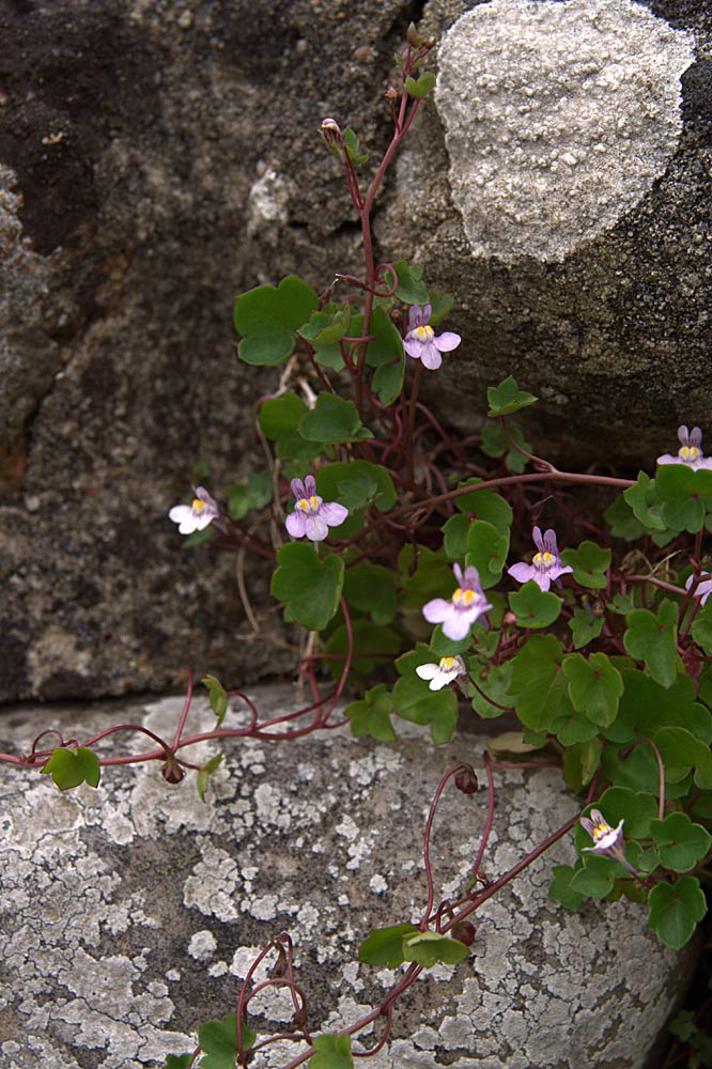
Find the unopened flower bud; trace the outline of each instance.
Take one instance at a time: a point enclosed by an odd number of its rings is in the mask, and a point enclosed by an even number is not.
[[[511,625],[516,623],[516,615],[512,611],[508,610],[509,611],[505,612],[502,618],[502,625]]]
[[[161,772],[162,776],[168,783],[177,784],[184,780],[185,772],[178,762],[174,755],[170,755],[162,767]]]
[[[455,785],[462,793],[469,794],[476,793],[479,787],[476,775],[472,766],[466,765],[455,775]]]
[[[332,118],[327,117],[322,122],[320,129],[321,135],[326,145],[335,155],[339,156],[343,143],[343,137],[341,129],[336,121]]]
[[[397,89],[390,84],[384,94],[385,98],[394,101],[398,99],[400,95]]]
[[[471,922],[465,920],[456,923],[452,929],[452,937],[467,946],[471,946],[474,942],[476,934],[476,930],[474,926]]]
[[[419,48],[423,42],[421,35],[417,31],[415,24],[412,21],[407,28],[406,37],[408,44],[415,48]]]

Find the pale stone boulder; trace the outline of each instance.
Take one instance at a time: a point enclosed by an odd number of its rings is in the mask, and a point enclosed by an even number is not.
[[[399,972],[359,964],[357,946],[373,927],[419,919],[426,898],[421,856],[423,822],[438,778],[458,759],[480,764],[486,737],[467,733],[438,749],[412,729],[393,746],[354,740],[339,732],[289,742],[236,741],[225,746],[226,758],[212,781],[206,805],[199,801],[192,779],[170,787],[153,764],[106,769],[101,786],[60,794],[47,777],[1,769],[3,850],[0,856],[4,966],[0,998],[0,1063],[11,1069],[135,1069],[161,1066],[167,1054],[193,1050],[197,1024],[232,1011],[240,983],[260,946],[285,929],[295,939],[298,981],[308,994],[312,1029],[336,1030],[355,1021],[384,997]],[[554,1069],[562,1065],[640,1068],[683,991],[695,954],[664,949],[646,927],[643,908],[629,903],[589,903],[572,915],[546,897],[552,864],[574,860],[570,835],[474,915],[477,933],[471,956],[461,966],[430,969],[396,1008],[391,1043],[367,1065],[375,1069],[469,1068]],[[494,879],[578,810],[556,769],[497,771],[496,817],[484,872]],[[160,734],[172,735],[183,699],[170,698],[146,704],[125,702],[89,707],[15,707],[0,723],[3,749],[27,749],[36,731],[52,726],[82,740],[112,723],[142,723]],[[435,825],[432,854],[437,894],[457,895],[477,849],[486,811],[486,790],[467,797],[454,790],[448,791]],[[265,997],[253,1022],[260,1033],[288,1028],[291,1010],[284,996]],[[293,691],[275,686],[254,693],[261,711],[280,713],[293,707]],[[257,1069],[276,1069],[296,1054],[284,1044],[275,1054],[254,1059]],[[209,729],[213,714],[198,700],[187,730]],[[201,742],[192,759],[201,763],[218,748]],[[371,1047],[380,1033],[371,1030],[362,1038]]]

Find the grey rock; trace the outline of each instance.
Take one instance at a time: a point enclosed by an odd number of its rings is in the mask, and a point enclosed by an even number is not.
[[[712,236],[709,229],[711,20],[708,3],[557,0],[494,0],[488,3],[430,0],[422,28],[441,38],[436,106],[427,110],[399,164],[398,188],[378,233],[391,258],[406,255],[420,262],[432,284],[456,294],[456,311],[448,325],[463,334],[463,347],[446,362],[446,371],[425,381],[433,405],[463,428],[476,429],[482,420],[484,387],[510,374],[542,400],[541,412],[529,423],[538,445],[568,465],[597,461],[648,466],[674,441],[678,423],[698,423],[709,432],[709,310],[712,305]]]
[[[67,0],[18,4],[0,0],[0,28],[4,59],[0,76],[0,607],[0,700],[96,696],[174,686],[189,662],[234,684],[291,669],[293,656],[261,636],[255,641],[236,592],[233,559],[216,567],[203,551],[185,554],[166,510],[187,496],[194,480],[222,488],[264,465],[249,417],[256,399],[275,388],[276,374],[238,364],[231,318],[236,293],[296,271],[323,286],[335,271],[356,268],[356,227],[350,222],[338,166],[319,141],[319,124],[327,113],[352,122],[376,152],[386,135],[375,119],[385,110],[379,90],[406,19],[400,0],[364,0],[355,8],[333,0],[222,0],[208,5],[187,0]],[[253,564],[246,579],[250,596],[267,615],[270,635],[279,630],[275,603],[266,595],[268,571]],[[192,469],[197,461],[210,463],[210,477],[196,480]]]
[[[252,741],[230,744],[203,805],[189,779],[170,788],[152,765],[105,769],[99,791],[86,787],[61,795],[45,777],[2,770],[2,923],[5,961],[0,990],[0,1060],[9,1069],[134,1069],[159,1066],[167,1054],[191,1050],[198,1023],[231,1010],[241,980],[261,945],[285,929],[295,938],[298,980],[308,994],[311,1027],[331,1031],[352,1023],[383,998],[397,974],[357,963],[357,946],[372,927],[418,919],[426,900],[421,860],[422,827],[435,784],[445,769],[463,758],[480,767],[485,738],[466,734],[437,749],[413,729],[393,747],[352,740],[339,733],[287,742]],[[369,1063],[374,1069],[433,1069],[437,1065],[551,1069],[571,1064],[604,1069],[641,1068],[658,1032],[684,990],[695,950],[677,954],[661,947],[646,926],[643,907],[624,902],[589,904],[571,915],[546,898],[551,865],[574,858],[572,843],[565,839],[477,912],[474,953],[462,966],[431,969],[396,1009],[391,1043]],[[485,873],[495,878],[577,810],[555,769],[497,771],[496,817]],[[81,707],[15,707],[0,722],[4,749],[26,750],[41,724],[84,739],[113,722],[134,722],[172,735],[182,698]],[[437,892],[452,896],[461,888],[478,845],[486,809],[484,792],[467,797],[448,791],[435,825],[432,854]],[[271,993],[256,1007],[255,1025],[261,1034],[288,1027],[291,1010],[284,997]],[[263,712],[292,708],[293,695],[283,688],[266,688],[252,694]],[[255,1059],[256,1069],[286,1064],[296,1051],[283,1044],[276,1054]],[[208,729],[213,718],[203,704],[196,702],[188,729]],[[215,747],[201,742],[193,758],[202,763]],[[371,1047],[378,1035],[372,1030],[362,1038]]]

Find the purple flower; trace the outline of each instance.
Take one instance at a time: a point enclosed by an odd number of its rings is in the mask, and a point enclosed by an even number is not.
[[[687,425],[680,425],[677,433],[681,446],[676,455],[666,454],[657,457],[657,465],[674,464],[686,464],[694,470],[703,469],[712,469],[712,458],[705,458],[701,448],[702,434],[700,427],[693,427],[692,432],[688,431]]]
[[[536,582],[542,591],[548,591],[552,581],[557,581],[561,575],[573,572],[572,566],[562,566],[557,541],[556,532],[552,529],[547,529],[542,537],[541,528],[537,526],[533,528],[532,536],[537,549],[530,564],[519,562],[508,568],[508,574],[521,583],[525,583],[530,580]]]
[[[291,480],[291,487],[296,502],[294,511],[286,517],[286,526],[289,533],[294,539],[306,536],[310,540],[316,542],[326,539],[329,533],[328,528],[341,525],[349,514],[349,510],[337,503],[325,503],[316,493],[316,484],[313,475],[307,475],[304,480],[296,479]]]
[[[589,817],[580,816],[580,823],[592,838],[594,846],[584,847],[584,851],[610,856],[621,864],[633,875],[637,877],[637,872],[626,859],[623,846],[623,826],[625,820],[621,819],[615,828],[608,824],[598,809],[591,809]]]
[[[216,502],[204,487],[200,486],[195,489],[195,497],[190,505],[179,505],[171,508],[168,514],[170,519],[179,525],[179,533],[186,535],[205,529],[208,525],[220,515],[220,509]]]
[[[453,641],[462,640],[468,635],[471,627],[478,618],[492,607],[482,590],[477,569],[471,565],[465,568],[464,577],[460,565],[454,564],[453,569],[458,585],[449,601],[441,598],[433,599],[424,605],[422,611],[426,620],[431,623],[443,625],[443,633]]]
[[[694,591],[694,597],[698,598],[703,606],[712,592],[712,576],[709,576],[708,573],[701,573],[708,576],[699,582]],[[694,574],[691,574],[686,581],[685,586],[688,591],[691,587],[695,579]]]
[[[422,309],[418,306],[411,306],[409,314],[408,331],[403,342],[406,353],[414,359],[420,359],[425,367],[431,370],[436,370],[441,366],[442,360],[441,353],[451,351],[457,348],[461,342],[461,336],[453,332],[445,332],[439,336],[435,335],[433,328],[429,324],[432,313],[432,304],[426,304]]]

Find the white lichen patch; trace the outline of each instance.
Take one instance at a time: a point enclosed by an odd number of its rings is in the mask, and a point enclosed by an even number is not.
[[[189,777],[176,787],[166,784],[155,764],[107,769],[101,787],[60,794],[49,781],[3,770],[0,791],[6,842],[0,857],[1,913],[7,981],[0,983],[0,1016],[12,1026],[0,1041],[0,1051],[14,1069],[138,1068],[164,1064],[166,1054],[191,1051],[205,998],[229,1011],[260,947],[285,929],[294,937],[296,978],[310,997],[313,1031],[346,1026],[379,1002],[404,972],[358,964],[358,946],[371,928],[421,918],[426,892],[422,863],[422,820],[438,778],[458,755],[479,764],[482,741],[453,742],[452,753],[415,738],[390,747],[333,734],[292,742],[231,744],[204,804]],[[589,906],[570,916],[546,898],[551,864],[572,858],[571,844],[564,842],[477,913],[475,955],[460,967],[435,967],[410,990],[407,1006],[396,1009],[392,1041],[370,1063],[372,1069],[434,1068],[441,1064],[468,1069],[476,1055],[479,1066],[546,1069],[562,1064],[571,1048],[581,1052],[581,1065],[622,1064],[638,1069],[676,997],[675,955],[658,947],[637,906],[621,902]],[[495,825],[484,868],[490,879],[577,810],[554,771],[498,773]],[[438,893],[459,894],[480,841],[487,799],[446,790],[435,825],[431,854]],[[171,738],[183,701],[175,699],[119,710],[123,723],[147,721],[158,734]],[[267,990],[252,1006],[259,1031],[285,1031],[295,1010],[286,991]],[[106,719],[43,708],[42,727],[60,726],[67,737],[88,738],[106,726]],[[282,1046],[281,1053],[257,1056],[254,1069],[274,1069],[297,1055],[296,1046]],[[197,702],[186,730],[201,731],[213,721],[205,702]],[[28,724],[2,746],[27,749],[36,728]],[[275,957],[257,969],[257,983],[268,978]],[[379,1024],[364,1036],[367,1047],[380,1035]],[[201,744],[201,761],[217,748]]]
[[[694,59],[691,36],[673,28],[634,0],[489,0],[464,13],[444,36],[440,49],[436,104],[446,131],[451,191],[474,256],[494,256],[508,263],[521,256],[560,261],[577,246],[609,228],[646,195],[675,152],[682,126],[680,77]]]

